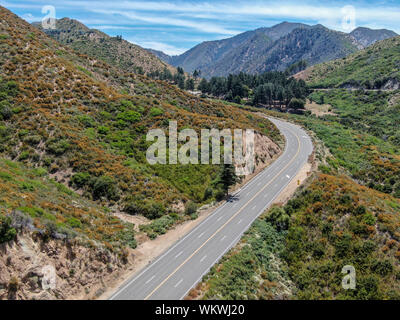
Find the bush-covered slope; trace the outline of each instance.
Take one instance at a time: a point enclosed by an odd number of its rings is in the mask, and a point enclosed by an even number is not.
[[[203,297],[210,299],[280,299],[284,298],[299,299],[400,299],[399,279],[400,275],[400,215],[400,200],[358,185],[348,178],[319,174],[310,185],[301,192],[283,208],[273,208],[256,222],[238,245],[217,265],[211,271],[197,288],[191,292],[190,298]],[[356,271],[356,290],[344,290],[341,285],[343,277],[342,268],[347,265],[352,265]]]
[[[0,158],[0,216],[1,222],[0,243],[7,242],[13,239],[19,228],[38,233],[44,238],[69,239],[78,238],[85,244],[95,245],[100,244],[110,249],[119,251],[127,246],[134,248],[136,244],[132,225],[124,223],[110,215],[109,211],[95,203],[80,196],[64,185],[49,178],[46,168],[27,168],[23,164]]]
[[[145,153],[149,145],[144,138],[150,128],[167,128],[169,119],[178,121],[179,129],[184,127],[201,128],[254,128],[277,141],[281,139],[278,131],[269,121],[256,117],[250,117],[244,112],[234,107],[199,99],[163,82],[152,81],[143,76],[123,72],[104,63],[66,48],[3,8],[1,8],[0,40],[1,94],[1,154],[31,166],[45,166],[50,173],[94,200],[103,200],[109,207],[116,203],[121,209],[130,208],[130,213],[140,213],[152,218],[164,215],[174,204],[191,199],[202,202],[206,190],[217,176],[219,168],[215,166],[176,166],[166,172],[163,167],[150,167],[145,160]]]
[[[400,37],[393,38],[381,41],[344,59],[336,60],[315,66],[299,75],[313,87],[320,88],[331,88],[344,87],[355,88],[378,89],[400,89],[400,77],[399,73],[400,67]]]

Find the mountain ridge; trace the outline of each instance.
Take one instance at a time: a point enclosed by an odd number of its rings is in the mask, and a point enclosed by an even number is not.
[[[226,76],[230,73],[244,72],[249,73],[261,73],[267,71],[282,70],[304,58],[311,65],[320,63],[347,56],[380,40],[395,36],[395,32],[383,29],[379,30],[374,30],[366,28],[357,28],[351,33],[345,33],[329,29],[320,24],[312,26],[298,23],[283,22],[274,26],[245,32],[230,38],[220,40],[203,42],[178,56],[169,56],[160,51],[150,50],[161,59],[177,67],[182,67],[187,71],[201,70],[204,77],[209,78],[213,76]],[[312,47],[308,43],[310,38],[316,41]],[[280,59],[284,59],[283,63],[276,63]],[[288,59],[289,55],[297,58]]]
[[[66,18],[56,20],[56,30],[44,30],[40,22],[34,22],[33,25],[62,44],[67,45],[79,52],[85,54],[99,57],[105,62],[130,72],[142,74],[148,74],[156,71],[161,72],[166,68],[174,74],[176,69],[160,59],[147,50],[125,40],[120,37],[112,37],[101,31],[96,29],[91,29],[79,21],[74,19]]]

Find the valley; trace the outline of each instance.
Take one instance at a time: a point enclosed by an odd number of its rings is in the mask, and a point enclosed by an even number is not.
[[[345,32],[333,30],[319,23],[285,22],[244,32],[236,32],[222,39],[202,42],[179,55],[169,55],[156,48],[144,49],[124,36],[102,31],[113,27],[71,17],[54,20],[56,29],[45,29],[41,22],[26,20],[0,5],[0,300],[400,300],[400,37],[392,30],[357,27]],[[242,157],[252,151],[255,170],[241,177],[242,164],[228,159],[237,146],[229,142],[235,129],[255,139],[240,146]],[[348,291],[342,284],[345,266],[356,269],[357,285]],[[217,150],[206,162],[201,151],[212,151]],[[214,140],[207,136],[211,131],[221,134]],[[121,15],[121,30],[131,30],[122,24],[127,15]],[[176,39],[185,26],[178,22]],[[151,131],[158,131],[157,139],[148,137]],[[153,154],[158,161],[149,161],[149,149]],[[183,163],[191,155],[195,162]],[[131,29],[139,33],[147,27]]]

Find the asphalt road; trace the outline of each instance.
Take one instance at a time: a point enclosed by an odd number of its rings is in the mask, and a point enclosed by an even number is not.
[[[266,210],[297,174],[307,161],[313,150],[311,139],[300,127],[275,119],[271,119],[286,138],[286,147],[284,153],[276,161],[237,192],[233,196],[231,200],[217,209],[208,217],[183,238],[176,243],[156,260],[147,266],[144,270],[121,286],[110,299],[115,300],[176,300],[184,298],[189,292],[221,257],[239,241],[245,231],[249,228],[256,218]]]

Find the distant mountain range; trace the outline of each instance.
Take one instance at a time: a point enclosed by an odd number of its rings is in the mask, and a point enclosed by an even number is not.
[[[98,30],[89,28],[83,24],[76,20],[67,18],[56,20],[56,30],[43,30],[41,23],[34,23],[32,24],[59,42],[70,47],[79,52],[87,55],[97,57],[109,64],[128,72],[146,74],[157,71],[161,72],[166,68],[173,72],[175,69],[146,50],[119,37],[112,37]]]
[[[345,57],[378,41],[397,36],[395,32],[388,30],[374,30],[366,28],[358,28],[349,34],[332,30],[320,25],[311,26],[299,23],[284,22],[269,28],[263,28],[243,33],[231,38],[215,41],[203,42],[179,56],[169,56],[162,52],[154,50],[148,50],[170,65],[183,67],[188,72],[192,72],[197,69],[202,71],[202,76],[209,78],[213,76],[225,76],[229,74],[242,72],[251,73],[258,73],[275,70],[282,71],[293,64],[304,59],[309,65],[313,65],[339,58]]]

